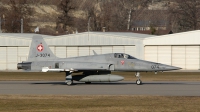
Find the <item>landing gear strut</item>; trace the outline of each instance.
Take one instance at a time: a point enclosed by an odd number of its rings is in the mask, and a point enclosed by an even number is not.
[[[72,76],[70,72],[66,72],[66,76],[65,79],[66,77],[65,83],[69,86],[73,84]]]
[[[138,72],[136,72],[135,75],[137,78],[136,83],[137,85],[141,85],[142,83],[142,81],[140,79],[140,73]]]

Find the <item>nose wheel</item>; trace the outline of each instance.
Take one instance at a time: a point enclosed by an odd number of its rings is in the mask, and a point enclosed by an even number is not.
[[[136,72],[135,76],[137,77],[136,84],[138,85],[142,85],[142,82],[140,78],[140,73],[138,72]]]
[[[139,85],[143,84],[142,83],[142,82],[139,78],[137,81],[136,79],[136,84]]]

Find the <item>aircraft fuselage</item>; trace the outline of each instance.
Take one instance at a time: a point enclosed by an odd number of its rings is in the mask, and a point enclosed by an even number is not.
[[[50,69],[71,69],[69,68],[76,69],[81,70],[81,69],[85,70],[86,69],[96,70],[105,71],[122,71],[139,72],[143,72],[160,71],[164,71],[180,69],[177,67],[175,67],[163,64],[146,61],[137,59],[132,59],[118,58],[114,57],[115,53],[111,53],[109,54],[96,55],[88,56],[77,57],[67,58],[60,58],[51,60],[41,61],[35,61],[31,62],[31,67],[27,67],[31,70],[34,71],[42,71],[43,66],[44,67],[48,67]]]

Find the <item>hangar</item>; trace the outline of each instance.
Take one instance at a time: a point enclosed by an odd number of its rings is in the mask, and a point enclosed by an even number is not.
[[[122,53],[127,53],[134,56],[138,57],[143,57],[143,39],[148,37],[152,37],[152,35],[139,34],[135,33],[122,33],[100,32],[86,32],[84,33],[72,34],[68,35],[56,36],[50,36],[42,35],[42,36],[54,54],[58,57],[62,58],[80,56],[93,55],[93,51],[94,49],[97,54],[102,54],[115,52]],[[29,46],[31,42],[31,39],[33,35],[39,35],[37,34],[9,34],[1,33],[0,36],[0,70],[16,70],[16,66],[18,62],[26,61],[28,56],[29,50]]]
[[[200,39],[199,34],[200,36],[200,30],[196,30],[196,31],[185,32],[181,33],[167,35],[145,38],[143,42],[144,46],[144,59],[156,62],[163,63],[183,68],[184,69],[194,70],[198,70],[200,67]]]
[[[200,66],[199,60],[200,56],[200,42],[198,38],[200,31],[194,31],[174,34],[161,36],[156,36],[143,34],[131,33],[104,32],[87,32],[75,34],[66,35],[58,36],[53,36],[41,35],[45,40],[55,55],[62,58],[80,56],[93,55],[93,50],[99,54],[110,53],[114,52],[119,53],[126,53],[134,56],[138,58],[156,62],[163,63],[175,66],[181,67],[184,69],[193,69],[198,70]],[[0,70],[16,70],[16,64],[19,62],[26,61],[29,51],[29,46],[31,42],[32,35],[40,35],[38,34],[20,34],[0,33]]]

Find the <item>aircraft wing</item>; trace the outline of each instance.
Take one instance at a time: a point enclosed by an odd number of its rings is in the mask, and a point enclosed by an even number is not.
[[[56,69],[52,69],[48,67],[44,67],[42,68],[42,72],[67,72],[65,71],[73,72],[82,71],[80,72],[85,71],[91,71],[110,70],[110,65],[112,64],[102,63],[71,63],[69,64],[68,62],[69,66],[68,64],[67,67]],[[69,67],[70,66],[70,69]]]

